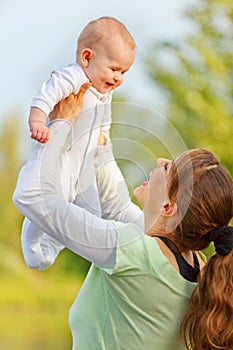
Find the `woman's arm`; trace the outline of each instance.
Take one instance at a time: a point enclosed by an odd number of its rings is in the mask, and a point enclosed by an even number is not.
[[[62,191],[60,183],[60,156],[63,151],[72,128],[70,122],[58,120],[51,124],[51,138],[49,142],[45,144],[36,144],[32,151],[28,161],[22,169],[19,175],[17,186],[14,194],[13,199],[20,212],[27,217],[44,232],[46,232],[71,250],[98,265],[105,267],[114,267],[115,259],[117,236],[117,232],[112,222],[101,219],[89,213],[83,209],[65,200]]]

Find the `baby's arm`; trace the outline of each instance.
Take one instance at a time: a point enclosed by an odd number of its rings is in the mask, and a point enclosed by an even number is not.
[[[42,143],[46,143],[49,139],[49,130],[46,125],[46,117],[47,119],[46,113],[42,110],[36,107],[31,107],[29,117],[29,125],[31,133],[31,138]]]
[[[79,91],[83,83],[89,81],[85,75],[80,66],[74,63],[68,66],[63,67],[59,70],[54,72],[48,80],[44,82],[40,90],[38,95],[33,99],[30,112],[29,119],[29,124],[32,138],[42,143],[46,143],[49,139],[49,130],[46,125],[46,119],[54,108],[57,103],[68,96],[72,93],[77,94]]]

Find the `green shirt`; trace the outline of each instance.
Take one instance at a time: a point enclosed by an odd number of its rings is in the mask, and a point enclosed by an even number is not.
[[[102,269],[96,266],[92,265],[85,281],[78,296],[70,310],[70,322],[73,338],[73,350],[174,350],[185,350],[180,338],[179,331],[180,324],[187,306],[188,301],[196,285],[184,279],[175,269],[161,251],[156,241],[152,238],[143,234],[136,225],[115,223],[118,233],[118,245],[116,255],[116,263],[113,269]]]

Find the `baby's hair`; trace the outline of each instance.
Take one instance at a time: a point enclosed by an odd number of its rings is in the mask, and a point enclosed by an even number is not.
[[[79,56],[84,48],[88,48],[95,49],[96,45],[103,44],[115,37],[116,35],[124,41],[132,50],[136,50],[136,44],[132,36],[126,27],[121,22],[114,18],[105,16],[106,17],[101,17],[88,23],[84,28],[80,34],[78,40],[76,56],[76,60],[79,61]]]

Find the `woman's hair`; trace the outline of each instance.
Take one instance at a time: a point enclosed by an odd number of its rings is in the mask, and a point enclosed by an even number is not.
[[[233,233],[233,228],[227,226],[233,216],[233,181],[228,171],[224,168],[210,151],[202,149],[196,149],[185,153],[173,162],[169,175],[168,191],[170,200],[177,203],[179,219],[175,231],[176,239],[183,249],[200,250],[208,246],[210,241],[214,241],[217,254],[211,257],[201,272],[197,286],[191,298],[183,321],[181,325],[181,334],[185,342],[187,349],[190,349],[190,343],[193,350],[212,350],[216,349],[227,350],[233,349]]]
[[[202,270],[197,286],[192,295],[184,318],[181,325],[181,334],[185,342],[187,349],[190,349],[190,344],[192,350],[228,350],[233,349],[233,262],[233,250],[228,254],[224,256],[216,254],[210,258]]]
[[[185,249],[196,250],[201,250],[205,248],[209,245],[209,241],[206,237],[207,233],[214,228],[223,226],[228,224],[233,216],[233,182],[229,173],[225,167],[221,165],[212,152],[204,149],[195,149],[184,153],[173,162],[169,172],[168,195],[171,202],[176,202],[178,207],[178,220],[175,230],[175,235],[179,245]]]
[[[121,22],[114,18],[105,16],[106,17],[101,17],[88,23],[84,28],[80,34],[78,40],[77,50],[76,55],[76,60],[78,60],[81,53],[84,48],[88,48],[95,49],[97,45],[101,45],[105,44],[109,40],[113,40],[122,39],[124,43],[126,43],[132,50],[136,50],[136,44],[132,36],[126,27]]]

